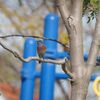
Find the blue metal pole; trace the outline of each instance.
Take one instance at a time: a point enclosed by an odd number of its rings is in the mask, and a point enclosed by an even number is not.
[[[63,59],[65,57],[70,60],[70,56],[69,52],[57,52],[56,54],[56,58],[59,58]]]
[[[66,79],[71,77],[67,74],[61,73],[56,73],[55,77],[57,78],[55,79]],[[38,78],[42,77],[41,76],[41,72],[36,71],[35,73],[35,77]]]
[[[41,77],[40,86],[40,96],[39,100],[53,100],[54,98],[54,91],[55,77],[56,79],[55,74],[56,76],[55,69],[55,64],[47,63],[42,63]],[[57,40],[58,36],[58,32],[59,18],[56,14],[51,13],[47,15],[45,19],[44,30],[44,37],[55,39]],[[53,41],[48,40],[44,40],[44,44],[46,45],[47,49],[45,54],[45,58],[52,58],[52,60],[54,55],[55,57],[55,53],[57,52],[57,43]]]
[[[21,78],[22,82],[21,87],[21,91],[20,100],[33,100],[34,87],[35,75],[35,71],[36,61],[31,61],[27,63],[25,62],[24,61],[23,65],[21,73]],[[27,58],[31,56],[36,56],[36,52],[37,44],[35,39],[31,38],[30,38],[26,40],[24,48],[24,58]]]

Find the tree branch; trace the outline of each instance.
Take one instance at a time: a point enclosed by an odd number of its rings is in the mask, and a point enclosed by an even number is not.
[[[94,33],[95,33],[93,37],[93,39],[89,53],[88,62],[87,60],[87,65],[89,68],[90,72],[91,72],[94,66],[95,66],[97,54],[99,49],[100,43],[100,0],[99,1],[99,11],[97,17],[95,29]]]
[[[7,47],[6,44],[3,43],[1,39],[0,40],[0,45],[5,49],[11,53],[17,58],[23,62],[28,62],[32,60],[37,60],[38,61],[51,63],[56,64],[61,64],[65,63],[66,59],[65,61],[66,58],[59,60],[46,59],[42,59],[38,57],[32,57],[24,58],[18,54],[15,50],[12,49]]]
[[[13,37],[24,37],[22,38],[27,37],[31,37],[41,39],[47,40],[54,41],[69,49],[69,46],[64,44],[61,42],[57,40],[53,39],[40,36],[30,35],[22,35],[18,34],[20,35],[14,34],[16,35],[10,35],[0,36],[0,38],[4,38]]]
[[[74,74],[71,73],[67,68],[66,63],[62,64],[62,69],[66,75],[67,74],[70,75],[71,79],[69,80],[74,81],[75,77],[74,79]],[[66,62],[70,61],[67,59],[66,59],[65,58]]]
[[[58,9],[59,10],[63,21],[65,25],[66,29],[68,29],[68,25],[66,23],[67,18],[70,16],[70,13],[67,7],[66,8],[66,4],[65,0],[56,0],[56,4]]]

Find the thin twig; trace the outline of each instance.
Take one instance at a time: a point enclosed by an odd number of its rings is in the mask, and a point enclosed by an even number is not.
[[[62,69],[64,72],[64,73],[69,75],[71,77],[67,79],[70,81],[74,81],[75,79],[74,75],[71,71],[67,69],[66,63],[70,61],[66,58],[65,59],[65,63],[62,64]]]
[[[17,35],[18,34],[14,35],[10,35],[0,36],[0,38],[4,38],[13,37],[24,37],[22,38],[27,37],[34,37],[35,38],[47,40],[54,41],[60,44],[65,47],[69,48],[69,46],[64,44],[61,42],[57,40],[53,39],[40,36],[30,35],[19,35],[21,34]]]
[[[8,48],[5,44],[0,41],[0,45],[5,49],[11,53],[17,58],[23,62],[28,62],[32,60],[37,60],[38,61],[51,63],[56,64],[64,64],[66,60],[65,59],[67,58],[55,60],[49,59],[44,59],[34,56],[36,57],[32,57],[24,58],[21,56],[15,51],[10,48]]]
[[[70,75],[71,78],[69,78],[70,81],[74,81],[75,77],[74,77],[73,73],[68,70],[66,64],[68,61],[70,61],[66,58],[65,60],[67,61],[65,61],[66,63],[62,64],[62,69],[66,75],[67,74]]]

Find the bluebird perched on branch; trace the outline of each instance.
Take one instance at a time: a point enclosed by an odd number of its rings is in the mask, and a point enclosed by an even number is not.
[[[44,55],[46,51],[46,46],[42,43],[44,42],[40,40],[38,41],[37,42],[37,52],[39,57],[42,58],[43,58]],[[40,62],[39,61],[39,63],[40,63]]]

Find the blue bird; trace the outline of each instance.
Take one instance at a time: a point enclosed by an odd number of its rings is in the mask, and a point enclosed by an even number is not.
[[[43,42],[44,41],[39,40],[38,42],[37,40],[37,52],[39,57],[42,58],[43,58],[44,55],[46,51],[46,47]],[[39,61],[39,63],[40,63],[40,62]]]

